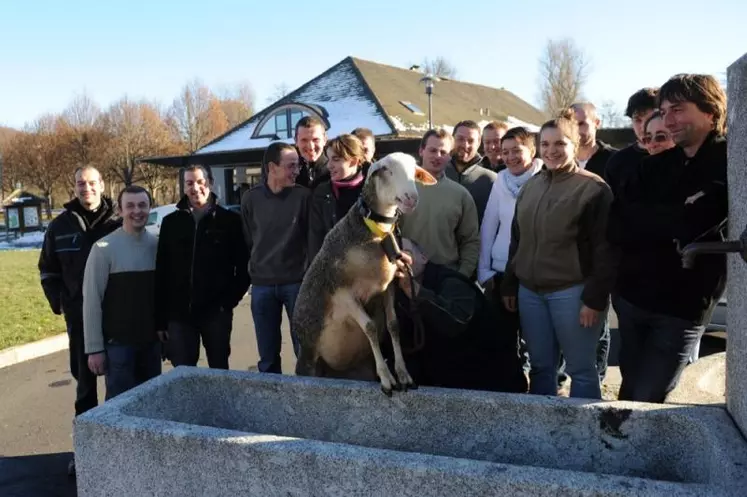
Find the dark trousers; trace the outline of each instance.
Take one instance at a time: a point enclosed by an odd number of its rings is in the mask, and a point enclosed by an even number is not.
[[[296,299],[300,289],[300,283],[282,285],[262,286],[253,285],[251,291],[251,306],[260,358],[258,364],[259,372],[282,373],[281,360],[280,356],[282,337],[281,331],[282,311],[284,306],[289,320],[291,319]],[[299,343],[294,329],[291,327],[291,335],[294,352],[297,358],[299,351]]]
[[[208,363],[210,368],[223,369],[229,369],[230,343],[232,328],[233,310],[219,310],[189,322],[171,321],[168,326],[168,333],[169,337],[166,347],[168,357],[173,366],[196,366],[199,358],[201,340],[205,348]]]
[[[98,406],[97,385],[97,377],[89,369],[84,346],[83,324],[82,319],[65,316],[69,341],[69,359],[70,371],[76,382],[75,416],[77,416]]]
[[[663,403],[667,395],[675,388],[684,369],[688,363],[695,345],[701,338],[705,327],[694,322],[641,309],[618,296],[615,306],[618,312],[619,328],[621,339],[620,358],[619,362],[622,379],[619,400]]]
[[[135,387],[160,374],[162,361],[160,341],[145,344],[137,345],[125,345],[110,343],[106,344],[107,363],[106,370],[106,401]]]
[[[519,316],[518,312],[511,312],[506,309],[500,292],[501,284],[505,273],[497,272],[493,278],[493,288],[489,296],[499,320],[499,325],[502,329],[509,330],[518,330],[518,340],[517,347],[522,369],[528,375],[530,371],[530,360],[528,350],[525,342],[521,335],[521,329]]]

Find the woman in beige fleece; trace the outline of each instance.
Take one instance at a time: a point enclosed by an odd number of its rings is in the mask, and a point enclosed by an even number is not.
[[[579,167],[575,157],[579,146],[578,125],[569,111],[560,117],[544,124],[540,131],[540,151],[545,167],[522,188],[517,200],[508,263],[502,287],[505,305],[511,312],[520,309],[521,324],[531,360],[530,393],[556,396],[558,359],[561,351],[567,360],[566,372],[572,378],[571,397],[602,398],[596,366],[596,348],[600,333],[601,313],[606,311],[609,295],[614,279],[616,258],[606,239],[606,224],[613,193],[600,177]]]

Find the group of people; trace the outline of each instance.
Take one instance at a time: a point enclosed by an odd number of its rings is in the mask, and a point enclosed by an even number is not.
[[[726,283],[725,256],[700,256],[691,268],[682,268],[680,249],[690,242],[722,239],[727,214],[725,126],[726,97],[718,82],[708,75],[685,74],[672,77],[660,88],[644,88],[629,98],[626,114],[632,121],[637,142],[617,151],[595,138],[601,122],[593,103],[578,103],[542,125],[538,133],[494,121],[482,128],[473,121],[458,122],[451,133],[440,128],[427,131],[417,151],[422,165],[438,182],[431,186],[418,185],[418,208],[399,219],[400,243],[411,263],[415,281],[399,281],[397,307],[409,371],[419,384],[555,395],[565,376],[571,376],[570,396],[599,399],[609,351],[608,311],[611,303],[618,316],[621,339],[621,400],[663,402],[689,361]],[[261,183],[243,195],[240,215],[222,207],[213,191],[210,168],[194,165],[184,170],[184,196],[163,222],[158,238],[145,230],[151,203],[149,192],[138,186],[125,187],[114,202],[103,194],[105,185],[97,169],[85,166],[75,172],[76,197],[48,227],[39,264],[42,285],[53,312],[65,315],[70,341],[70,369],[77,382],[76,415],[97,406],[96,375],[106,375],[107,400],[160,373],[164,357],[176,365],[197,365],[201,341],[211,368],[229,368],[233,311],[251,286],[251,308],[258,345],[260,372],[281,373],[281,327],[283,307],[290,318],[306,268],[324,243],[325,236],[357,201],[376,151],[373,133],[363,127],[328,140],[323,122],[306,115],[295,124],[295,144],[271,142],[263,158]],[[422,320],[426,334],[418,336],[416,320]],[[299,353],[295,330],[291,329],[294,352]]]

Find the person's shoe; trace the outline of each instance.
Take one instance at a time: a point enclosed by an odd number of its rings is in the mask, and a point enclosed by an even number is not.
[[[76,475],[75,461],[74,456],[73,457],[69,462],[67,472],[68,470],[68,476],[72,477]]]

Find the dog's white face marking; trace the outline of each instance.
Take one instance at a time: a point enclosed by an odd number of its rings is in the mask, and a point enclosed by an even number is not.
[[[404,153],[396,152],[386,156],[372,165],[368,173],[368,179],[375,176],[377,197],[383,207],[395,207],[404,213],[410,213],[416,208],[418,201],[418,193],[415,181],[428,185],[437,183],[435,179],[422,168],[418,166],[414,157]]]

